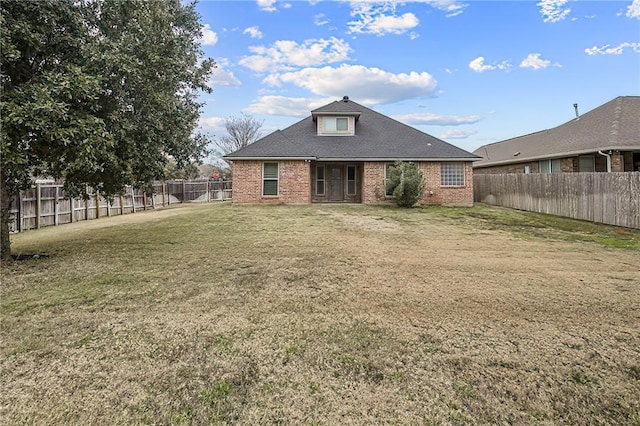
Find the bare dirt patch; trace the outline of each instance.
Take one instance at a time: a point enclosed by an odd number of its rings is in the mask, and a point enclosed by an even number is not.
[[[252,424],[634,424],[640,422],[640,288],[638,251],[605,247],[596,243],[553,238],[555,229],[536,226],[536,234],[524,234],[511,227],[487,227],[485,209],[454,210],[377,208],[361,206],[223,206],[190,206],[150,221],[70,232],[32,232],[15,237],[15,248],[56,254],[50,258],[3,265],[1,295],[0,416],[9,423],[62,424],[110,423],[204,424],[229,423]]]

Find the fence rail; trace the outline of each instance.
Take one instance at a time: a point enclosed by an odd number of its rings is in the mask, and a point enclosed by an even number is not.
[[[62,184],[37,184],[13,198],[9,226],[10,232],[17,232],[49,226],[53,226],[80,221],[127,214],[188,202],[209,202],[230,200],[232,196],[232,188],[231,181],[211,180],[198,180],[196,181],[178,181],[154,182],[154,194],[149,196],[142,191],[127,186],[122,194],[109,199],[90,189],[87,190],[87,198],[67,198]]]
[[[491,204],[523,210],[557,215],[629,228],[640,229],[640,172],[627,172],[623,173],[560,173],[538,174],[490,174],[474,175],[474,200]]]

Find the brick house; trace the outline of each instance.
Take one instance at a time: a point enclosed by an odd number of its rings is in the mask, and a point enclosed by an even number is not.
[[[468,206],[473,205],[473,181],[472,162],[479,158],[470,153],[354,102],[346,97],[312,111],[310,116],[283,130],[279,130],[223,158],[232,164],[233,178],[233,203],[337,203],[344,202],[370,204],[391,202],[392,198],[386,191],[387,172],[396,160],[416,162],[419,166],[425,179],[425,189],[421,204],[455,205]]]
[[[475,174],[500,173],[545,173],[568,172],[617,172],[640,171],[640,96],[620,96],[580,116],[576,113],[577,117],[557,127],[483,146],[473,152],[483,158],[473,164]]]

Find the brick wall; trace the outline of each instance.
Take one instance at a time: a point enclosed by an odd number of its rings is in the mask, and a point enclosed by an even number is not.
[[[536,160],[535,162],[526,162],[506,165],[478,168],[474,169],[474,173],[479,174],[511,174],[518,173],[525,174],[525,166],[529,166],[530,170],[530,173],[538,173],[539,169],[539,164]]]
[[[624,170],[624,159],[623,154],[622,154],[618,151],[614,152],[611,156],[611,171],[614,172],[623,172]]]
[[[386,199],[385,194],[386,190],[384,181],[385,177],[385,162],[365,162],[363,170],[362,187],[362,204],[374,204],[383,203],[386,201],[391,201]]]
[[[301,204],[310,203],[310,163],[301,160],[289,161],[278,161],[279,167],[279,196],[262,196],[262,161],[235,160],[232,165],[233,175],[233,203],[278,203]]]
[[[462,187],[442,187],[440,177],[440,162],[421,162],[419,165],[425,180],[425,186],[421,204],[430,205],[473,206],[473,171],[471,162],[465,162],[465,185]]]
[[[441,187],[440,182],[440,162],[420,162],[419,166],[425,181],[425,187],[423,197],[420,204],[431,205],[448,205],[473,206],[473,171],[471,162],[465,163],[465,187]],[[363,191],[362,199],[365,204],[393,203],[393,199],[385,197],[385,162],[366,162],[364,166],[362,187]]]

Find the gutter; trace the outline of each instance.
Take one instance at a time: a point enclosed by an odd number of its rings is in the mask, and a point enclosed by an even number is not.
[[[479,161],[482,157],[447,157],[443,158],[433,157],[426,158],[410,157],[403,158],[397,157],[310,157],[270,157],[266,156],[254,157],[248,157],[244,156],[240,157],[231,157],[223,156],[222,159],[231,161],[240,160],[261,161],[278,160],[282,161],[293,160],[318,161],[323,162],[380,162],[407,161],[420,162],[424,161],[435,162],[442,162]]]
[[[603,152],[604,151],[599,150],[598,153],[599,154],[606,157],[607,168],[607,172],[611,173],[611,154]]]

